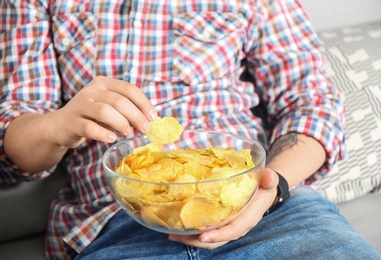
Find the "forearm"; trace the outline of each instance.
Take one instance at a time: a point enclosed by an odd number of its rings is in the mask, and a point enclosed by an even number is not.
[[[4,141],[4,146],[5,152],[9,159],[22,170],[30,172],[37,172],[49,169],[55,165],[60,161],[67,150],[67,148],[54,143],[52,136],[54,133],[52,121],[50,120],[51,114],[40,115],[40,114],[31,113],[22,115],[11,122],[5,134]]]
[[[277,139],[270,149],[267,159],[267,166],[281,174],[288,181],[290,188],[302,182],[316,172],[324,163],[326,155],[323,146],[315,139],[302,134],[290,133]]]

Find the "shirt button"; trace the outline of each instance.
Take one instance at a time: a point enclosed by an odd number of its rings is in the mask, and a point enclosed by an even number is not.
[[[62,40],[62,44],[65,46],[68,46],[70,43],[70,39],[67,37],[66,37]]]
[[[131,68],[129,72],[131,74],[135,74],[136,75],[138,71],[137,68]]]
[[[133,22],[133,26],[136,28],[141,28],[142,26],[142,22],[137,20]]]

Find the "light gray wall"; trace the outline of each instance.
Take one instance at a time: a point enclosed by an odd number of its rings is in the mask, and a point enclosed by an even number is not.
[[[300,0],[301,4],[302,4],[314,27],[317,31],[336,28],[344,26],[348,26],[377,21],[381,21],[381,0]]]

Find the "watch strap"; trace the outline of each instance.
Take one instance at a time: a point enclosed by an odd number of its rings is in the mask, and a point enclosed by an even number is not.
[[[287,181],[282,175],[277,172],[275,173],[278,175],[279,181],[277,188],[277,194],[275,199],[272,205],[264,214],[264,216],[265,216],[276,210],[277,208],[281,206],[284,201],[290,196],[289,190],[289,186]]]

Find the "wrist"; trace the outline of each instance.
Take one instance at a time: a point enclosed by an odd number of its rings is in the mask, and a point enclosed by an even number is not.
[[[57,136],[57,130],[52,129],[54,122],[47,119],[45,115],[34,113],[28,113],[20,116],[12,121],[8,127],[4,141],[5,152],[11,161],[22,170],[30,172],[37,172],[48,169],[55,165],[63,156],[67,149],[63,149],[51,140],[51,137],[55,130]]]
[[[52,111],[52,112],[45,114],[41,115],[40,122],[41,122],[40,127],[45,129],[40,129],[44,135],[42,138],[44,138],[47,145],[48,145],[54,149],[63,149],[66,147],[60,141],[62,138],[63,140],[62,135],[65,131],[65,130],[61,124],[60,120],[60,116],[58,112],[56,111]]]

